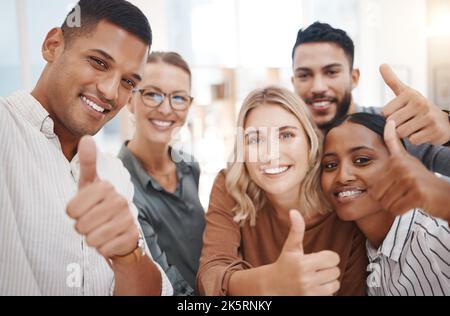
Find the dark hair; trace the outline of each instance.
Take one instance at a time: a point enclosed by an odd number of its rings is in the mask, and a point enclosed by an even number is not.
[[[182,56],[175,52],[153,52],[149,55],[147,63],[157,63],[162,62],[179,68],[186,72],[189,76],[190,82],[192,79],[192,75],[191,70],[188,64],[183,58]]]
[[[384,143],[384,130],[387,122],[384,116],[376,114],[360,112],[361,113],[356,113],[344,116],[335,121],[325,132],[325,138],[329,133],[333,129],[343,124],[348,121],[354,123],[361,125],[369,129],[380,136],[383,143]],[[404,147],[405,145],[404,140],[401,140]]]
[[[89,34],[95,30],[99,22],[105,20],[123,29],[136,36],[149,46],[152,46],[152,31],[148,20],[141,10],[129,2],[124,0],[80,0],[67,16],[61,28],[63,32],[65,41],[69,44],[73,38]],[[80,14],[80,25],[72,26],[68,24],[69,19],[78,11]]]
[[[298,46],[302,44],[309,43],[316,43],[321,42],[328,43],[332,43],[336,44],[343,49],[349,61],[350,69],[353,69],[354,61],[354,44],[352,40],[344,30],[334,28],[328,24],[319,22],[316,22],[311,25],[305,29],[300,29],[297,35],[296,41],[292,53],[292,58],[294,61],[295,52]]]

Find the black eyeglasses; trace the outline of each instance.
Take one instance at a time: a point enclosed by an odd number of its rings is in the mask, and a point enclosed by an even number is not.
[[[186,93],[181,92],[171,93],[164,93],[155,89],[151,88],[147,88],[143,89],[134,89],[133,92],[139,92],[141,96],[141,99],[144,105],[151,108],[156,108],[160,106],[168,96],[169,98],[169,103],[173,110],[177,110],[179,111],[186,110],[193,102],[194,98],[190,96]]]

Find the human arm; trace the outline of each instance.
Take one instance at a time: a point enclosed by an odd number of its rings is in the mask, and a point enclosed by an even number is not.
[[[110,262],[115,278],[114,295],[160,295],[162,288],[162,273],[147,252],[144,256],[138,247],[139,229],[127,198],[117,192],[111,183],[101,180],[97,177],[96,162],[96,151],[95,144],[91,137],[84,137],[80,143],[79,149],[80,169],[79,188],[77,193],[67,206],[67,214],[76,221],[75,228],[81,235],[85,236],[87,244],[95,249]]]
[[[173,287],[173,296],[191,296],[195,294],[193,289],[183,277],[177,268],[177,267],[169,263],[166,254],[160,247],[158,243],[158,238],[156,233],[153,227],[151,219],[147,216],[146,207],[138,204],[136,205],[139,210],[139,222],[142,228],[143,234],[152,257],[159,265],[164,271]]]

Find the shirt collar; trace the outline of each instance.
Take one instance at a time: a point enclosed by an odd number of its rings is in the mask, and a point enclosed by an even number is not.
[[[18,91],[7,99],[17,113],[18,113],[34,127],[42,133],[48,138],[55,138],[56,136],[54,132],[54,123],[49,114],[45,109],[30,93],[23,91]]]
[[[396,262],[398,262],[402,251],[409,235],[411,225],[414,221],[416,216],[416,210],[412,210],[407,213],[401,216],[396,217],[394,222],[380,247],[376,250],[372,247],[368,241],[367,242],[368,247],[367,247],[370,260],[373,261],[378,255],[383,255]]]
[[[129,171],[131,175],[137,178],[142,187],[147,188],[148,184],[150,183],[154,189],[162,191],[163,189],[159,183],[151,176],[147,172],[143,167],[141,163],[135,156],[127,147],[129,140],[123,144],[118,156],[122,161],[124,165]],[[170,148],[173,161],[176,163],[177,171],[177,176],[180,181],[183,175],[191,172],[190,167],[184,160],[182,155],[177,152],[177,150]]]

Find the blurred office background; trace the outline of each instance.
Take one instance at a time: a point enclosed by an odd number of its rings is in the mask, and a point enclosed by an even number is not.
[[[154,34],[154,50],[171,50],[181,53],[193,68],[193,94],[195,100],[186,129],[180,134],[176,145],[194,154],[202,166],[201,199],[206,206],[212,182],[218,171],[225,166],[233,144],[233,128],[242,99],[253,89],[268,84],[279,84],[291,89],[291,53],[298,29],[305,27],[318,20],[346,30],[355,42],[356,50],[356,65],[361,71],[361,81],[354,93],[357,103],[366,106],[383,106],[393,97],[380,78],[378,68],[381,63],[390,63],[404,82],[414,87],[444,109],[450,109],[450,0],[164,0],[132,0],[149,18]],[[61,25],[66,14],[77,1],[71,0],[1,0],[0,8],[0,96],[6,96],[18,89],[31,90],[44,66],[40,51],[42,42],[50,27]],[[104,150],[116,154],[124,140],[132,134],[130,115],[124,110],[115,120],[108,124],[96,138],[98,145]]]

